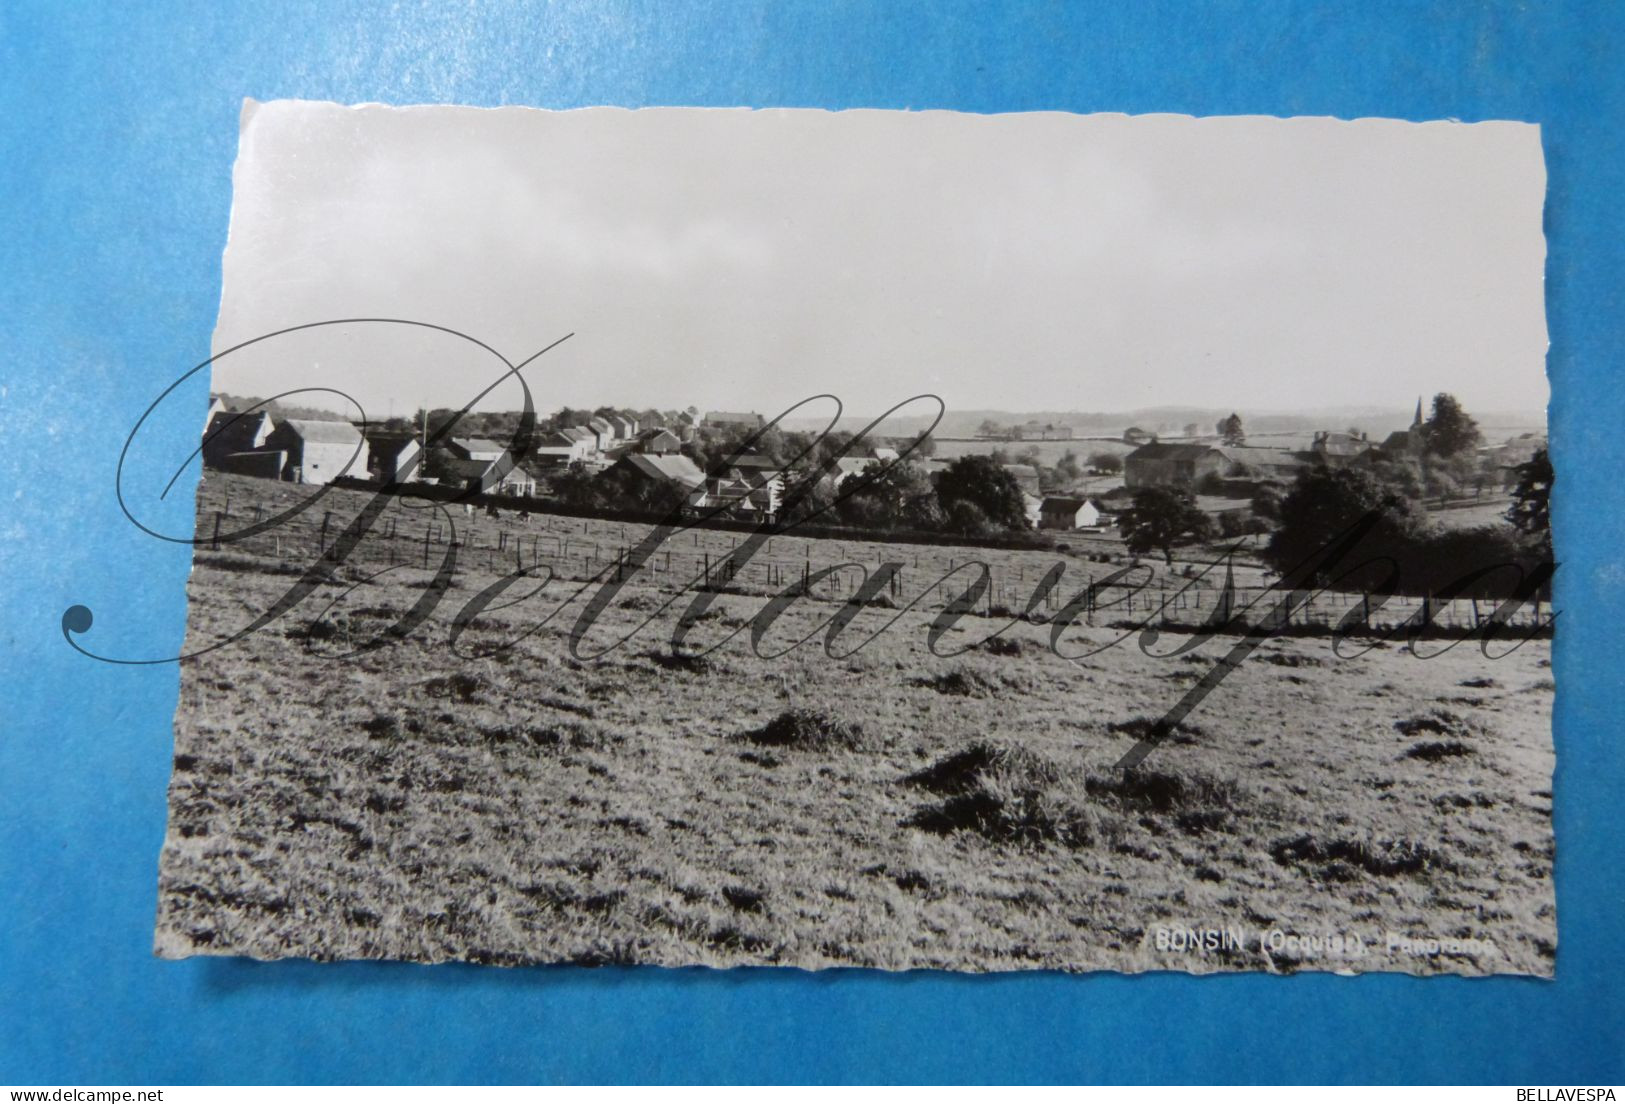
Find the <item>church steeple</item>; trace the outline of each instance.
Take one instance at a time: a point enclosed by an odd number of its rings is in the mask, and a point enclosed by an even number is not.
[[[1415,429],[1419,428],[1424,424],[1423,403],[1421,396],[1419,396],[1413,421],[1411,428]]]

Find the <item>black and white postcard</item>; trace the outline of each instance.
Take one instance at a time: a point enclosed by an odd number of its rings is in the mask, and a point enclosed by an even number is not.
[[[1553,644],[1540,131],[1521,123],[877,111],[402,108],[277,101],[245,106],[206,410],[195,407],[201,479],[156,937],[160,956],[889,969],[1554,975]]]

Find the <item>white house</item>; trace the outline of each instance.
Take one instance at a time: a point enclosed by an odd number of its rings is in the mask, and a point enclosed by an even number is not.
[[[1087,499],[1063,496],[1048,496],[1041,503],[1039,528],[1054,530],[1096,529],[1101,523],[1101,512],[1095,504]]]

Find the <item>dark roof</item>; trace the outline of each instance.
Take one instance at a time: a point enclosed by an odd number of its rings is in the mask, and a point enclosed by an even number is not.
[[[209,427],[214,429],[226,424],[247,424],[251,425],[272,417],[269,411],[263,409],[252,412],[240,412],[227,409],[215,412],[210,418]]]
[[[1195,459],[1212,452],[1222,452],[1212,445],[1204,444],[1170,443],[1153,442],[1141,446],[1125,456],[1125,460],[1132,459],[1142,460]]]
[[[679,484],[689,490],[704,483],[705,475],[689,457],[681,455],[661,456],[635,453],[624,456],[621,462],[650,478]]]
[[[1303,467],[1321,462],[1319,457],[1314,452],[1247,446],[1227,446],[1217,450],[1232,462],[1259,466],[1282,467]]]
[[[505,451],[504,446],[488,439],[480,438],[452,438],[450,444],[471,453],[482,452],[499,454]]]
[[[1334,455],[1352,456],[1364,451],[1368,446],[1369,442],[1363,438],[1350,433],[1333,431],[1317,437],[1313,443],[1312,448]]]
[[[1076,513],[1089,503],[1087,499],[1065,496],[1050,496],[1043,499],[1041,509],[1046,512],[1064,511],[1070,513]]]
[[[728,466],[742,469],[762,471],[779,471],[784,465],[768,457],[759,455],[744,455],[727,461]]]
[[[252,445],[261,430],[269,431],[272,418],[268,411],[261,410],[246,414],[223,409],[210,417],[204,432],[205,443],[212,449],[222,448],[239,449]]]
[[[381,434],[368,437],[369,448],[376,453],[397,456],[409,446],[417,446],[419,442],[415,436],[401,436],[393,434]]]

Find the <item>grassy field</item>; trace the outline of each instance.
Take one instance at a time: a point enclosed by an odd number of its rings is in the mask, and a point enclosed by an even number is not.
[[[418,549],[429,515],[417,510],[281,620],[237,643],[184,663],[156,945],[159,953],[483,961],[1007,969],[1341,969],[1550,975],[1554,963],[1549,642],[1533,642],[1492,663],[1470,642],[1425,661],[1392,644],[1344,661],[1320,638],[1272,640],[1234,671],[1136,771],[1112,766],[1229,646],[1221,638],[1180,659],[1148,657],[1132,641],[1072,663],[1050,652],[1048,626],[1023,621],[981,646],[1008,618],[966,617],[942,646],[976,645],[946,660],[926,648],[930,610],[863,609],[847,631],[855,643],[897,616],[898,622],[853,656],[830,658],[814,643],[775,659],[753,654],[748,628],[773,580],[887,548],[780,537],[760,579],[741,578],[692,629],[693,647],[674,653],[668,640],[686,575],[677,567],[628,584],[587,640],[593,653],[654,617],[628,644],[599,659],[572,659],[566,637],[584,600],[558,580],[529,596],[515,586],[447,646],[454,613],[504,571],[562,540],[560,560],[588,574],[637,528],[573,519],[477,520],[492,548],[476,547],[434,617],[389,648],[357,649],[430,592]],[[198,551],[190,587],[189,650],[238,631],[293,584],[322,513],[335,532],[363,498],[341,491],[280,534]],[[200,494],[199,530],[292,500],[299,488],[211,476]],[[919,579],[944,562],[981,558],[1027,589],[1056,553],[897,547]],[[849,592],[832,587],[790,607],[761,642],[765,653],[816,631]],[[1303,935],[1355,933],[1370,950],[1356,961],[1258,946],[1268,929]],[[1203,954],[1157,949],[1159,928],[1250,932],[1243,945]],[[1385,935],[1489,941],[1493,953],[1418,955],[1386,949]],[[1081,623],[1065,635],[1066,651],[1103,647],[1123,632]],[[704,559],[740,537],[704,531],[680,553]]]

